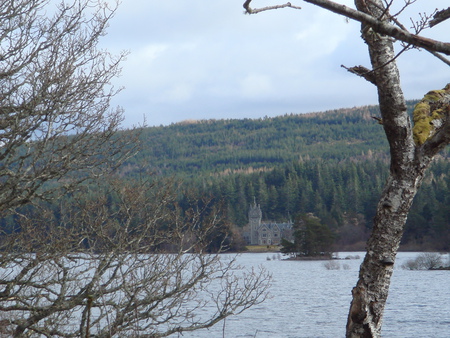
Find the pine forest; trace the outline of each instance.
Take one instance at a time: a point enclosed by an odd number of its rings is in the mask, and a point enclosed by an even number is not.
[[[264,220],[293,221],[300,215],[312,213],[333,233],[333,250],[362,250],[369,232],[377,203],[388,173],[388,146],[384,136],[377,106],[366,106],[308,114],[287,114],[279,117],[254,119],[185,121],[167,126],[147,127],[140,130],[141,147],[138,153],[119,168],[117,175],[121,180],[172,180],[177,190],[177,198],[179,205],[187,207],[194,200],[208,200],[211,206],[221,205],[227,222],[223,229],[217,233],[219,239],[227,234],[235,250],[243,249],[242,229],[248,222],[248,206],[256,201],[261,207]],[[434,163],[415,201],[409,217],[402,245],[403,250],[450,250],[450,169],[449,154],[447,149]],[[11,216],[2,220],[4,228],[13,227],[15,217]],[[410,101],[409,106],[411,111],[416,102]],[[123,131],[120,137],[127,137],[128,131]]]

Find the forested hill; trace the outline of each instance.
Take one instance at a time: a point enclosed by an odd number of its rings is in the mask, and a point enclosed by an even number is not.
[[[196,197],[213,196],[213,202],[224,202],[228,220],[240,227],[247,223],[248,206],[256,199],[262,210],[264,219],[284,221],[303,213],[312,213],[319,217],[332,231],[340,248],[357,243],[363,243],[371,225],[377,201],[388,174],[389,160],[388,146],[382,127],[374,117],[380,117],[377,105],[362,107],[299,115],[291,114],[272,118],[229,120],[187,121],[164,127],[146,128],[142,130],[142,151],[123,167],[122,176],[129,177],[150,172],[158,176],[177,177],[182,183],[180,187],[180,202],[185,205],[183,189],[189,189]],[[450,250],[450,174],[448,148],[435,162],[427,176],[411,210],[403,242],[413,249]],[[413,107],[415,102],[409,102],[409,110]]]
[[[388,150],[382,128],[372,116],[380,116],[376,105],[356,108],[335,110],[322,113],[300,114],[292,114],[271,118],[231,120],[212,120],[186,121],[168,126],[145,128],[142,133],[143,148],[139,155],[129,164],[132,166],[146,164],[151,170],[166,175],[178,174],[187,175],[210,172],[217,173],[235,170],[255,170],[303,159],[331,159],[342,160],[381,153],[386,154]]]

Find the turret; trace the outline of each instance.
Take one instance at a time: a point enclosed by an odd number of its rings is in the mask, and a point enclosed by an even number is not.
[[[262,212],[260,207],[261,206],[256,204],[256,200],[255,200],[253,205],[250,205],[249,211],[248,213],[250,229],[250,244],[254,245],[259,243],[258,242],[258,230],[261,224],[262,216]]]

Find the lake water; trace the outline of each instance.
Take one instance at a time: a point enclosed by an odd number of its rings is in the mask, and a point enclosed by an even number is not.
[[[324,265],[326,261],[280,261],[276,255],[264,253],[258,254],[251,253],[243,254],[239,257],[239,263],[247,267],[263,266],[273,274],[273,285],[270,291],[271,299],[246,311],[239,316],[227,318],[224,324],[220,323],[212,328],[191,333],[184,333],[182,337],[254,337],[258,338],[273,337],[311,338],[316,337],[325,338],[344,337],[348,311],[351,300],[351,290],[356,284],[360,265],[365,254],[361,253],[339,253],[340,258],[359,255],[359,259],[333,261],[340,264],[340,270],[327,270]],[[416,257],[419,253],[398,253],[395,269],[391,284],[388,302],[386,307],[382,335],[388,338],[425,338],[429,337],[450,338],[450,271],[410,271],[399,268],[405,261]]]

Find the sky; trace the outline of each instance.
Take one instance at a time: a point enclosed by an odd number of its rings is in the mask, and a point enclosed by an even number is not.
[[[306,113],[359,106],[377,103],[376,89],[372,84],[346,71],[341,65],[349,67],[360,65],[370,67],[367,49],[360,37],[360,24],[299,0],[291,3],[300,6],[301,10],[286,8],[246,16],[240,0],[123,0],[115,16],[111,21],[107,36],[102,39],[100,46],[114,53],[124,50],[130,52],[122,66],[122,75],[114,81],[114,86],[125,88],[112,102],[114,106],[122,106],[125,111],[124,128],[145,123],[149,126],[167,125],[187,120],[257,118],[270,117],[292,113]],[[420,98],[429,90],[443,88],[449,81],[449,67],[425,51],[412,50],[398,58],[405,98],[410,99]],[[410,18],[419,19],[418,13],[430,13],[436,8],[448,8],[448,0],[417,0],[402,17],[405,26],[411,27]],[[450,21],[423,32],[424,36],[449,41]],[[284,3],[277,0],[253,0],[252,8]],[[354,8],[352,0],[342,0],[339,2]],[[404,0],[396,0],[395,4],[402,5]]]

